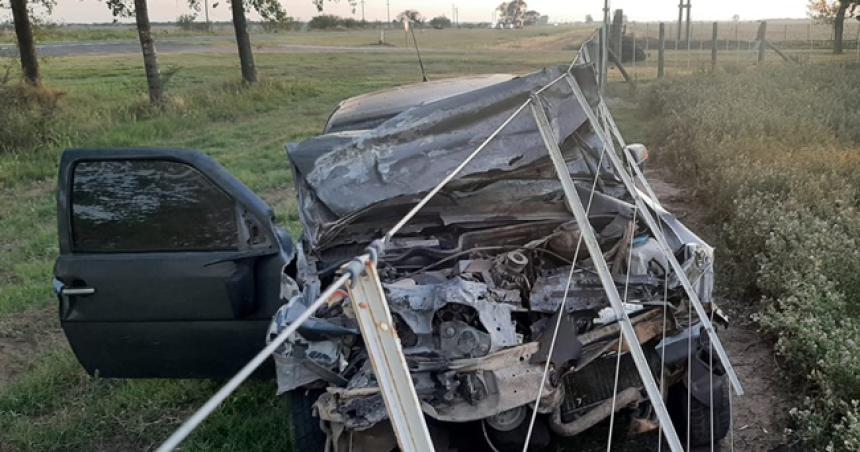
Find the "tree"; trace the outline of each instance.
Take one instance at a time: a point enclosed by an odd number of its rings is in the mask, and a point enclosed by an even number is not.
[[[523,28],[525,15],[528,10],[526,2],[523,0],[513,0],[511,1],[501,3],[497,8],[499,23],[506,27]]]
[[[280,25],[288,23],[290,19],[278,0],[230,0],[232,18],[239,56],[242,75],[243,80],[247,83],[256,83],[258,79],[246,18],[246,6],[259,14],[264,21],[271,25]],[[187,0],[190,7],[197,12],[200,8],[200,0]],[[321,11],[326,0],[312,0],[313,4]],[[354,12],[358,0],[347,0]],[[217,2],[213,7],[217,7]]]
[[[407,9],[398,14],[397,21],[401,22],[408,21],[412,23],[419,24],[423,23],[424,19],[420,12],[415,10]]]
[[[585,23],[588,24],[592,24],[594,21],[593,17],[591,14],[587,14],[585,17]]]
[[[33,29],[30,17],[30,8],[28,7],[27,0],[10,0],[8,6],[11,7],[20,61],[25,82],[36,87],[41,86],[41,75],[33,35]],[[36,3],[44,8],[50,13],[55,5],[55,0],[37,0]],[[3,0],[0,0],[0,7],[7,7]]]
[[[258,79],[249,35],[247,27],[244,4],[244,0],[231,0],[231,6],[232,18],[237,44],[241,70],[243,80],[248,83],[256,83]]]
[[[834,43],[833,52],[840,55],[843,51],[844,23],[846,16],[860,19],[860,0],[838,0],[834,1],[824,0],[810,0],[807,7],[809,16],[815,20],[821,21],[825,23],[833,24],[834,28]]]
[[[232,19],[239,57],[243,81],[247,83],[254,83],[258,80],[246,17],[246,5],[257,12],[263,20],[270,24],[281,25],[287,23],[290,19],[278,0],[230,0]],[[195,11],[200,11],[200,0],[187,0],[190,7]],[[217,7],[219,3],[214,3],[213,9]]]
[[[450,27],[452,23],[450,19],[443,15],[444,16],[438,16],[429,21],[429,25],[436,29],[441,29]]]
[[[541,19],[541,15],[538,11],[532,10],[528,10],[523,16],[523,26],[530,26],[535,25],[539,23]]]
[[[319,12],[322,12],[324,8],[324,4],[326,0],[312,0],[312,2],[317,8]],[[351,6],[353,14],[355,13],[358,0],[347,0],[347,3]],[[328,1],[337,3],[341,0],[329,0]]]
[[[196,14],[182,14],[177,17],[176,24],[180,29],[188,31],[195,29]]]
[[[153,105],[159,105],[164,101],[163,87],[159,70],[155,45],[152,36],[147,4],[146,0],[133,0],[133,4],[128,0],[104,0],[114,18],[134,16],[142,52],[150,102]]]

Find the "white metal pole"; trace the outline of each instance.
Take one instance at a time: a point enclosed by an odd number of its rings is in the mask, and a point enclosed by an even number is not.
[[[268,359],[271,354],[287,340],[289,336],[293,333],[312,315],[324,304],[330,300],[340,288],[344,286],[350,278],[349,273],[343,275],[334,282],[286,328],[251,360],[201,407],[189,418],[158,448],[156,452],[168,452],[173,450],[183,441],[225,400],[261,365]],[[367,254],[356,259],[366,262],[369,258]]]
[[[350,285],[349,290],[352,308],[358,322],[364,343],[394,431],[401,450],[405,452],[432,452],[434,448],[420,403],[401,346],[376,268],[375,264],[372,260],[365,263],[365,271]]]
[[[645,390],[662,426],[667,442],[673,452],[682,452],[683,448],[672,423],[658,387],[654,379],[636,333],[625,310],[618,290],[612,277],[606,261],[603,256],[594,231],[590,223],[567,167],[563,156],[555,140],[550,124],[538,95],[533,95],[532,113],[535,118],[540,134],[550,156],[557,176],[560,180],[567,203],[581,229],[584,242],[591,256],[595,256],[594,264],[608,299],[617,316],[621,332],[628,345],[631,356],[638,371]],[[597,127],[596,122],[592,120],[592,127]],[[572,85],[576,86],[576,81],[572,81],[568,78]],[[586,103],[582,108],[591,108]],[[606,153],[615,152],[611,148]]]

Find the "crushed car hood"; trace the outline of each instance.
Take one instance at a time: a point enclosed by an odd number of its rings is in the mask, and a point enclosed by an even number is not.
[[[407,108],[372,128],[333,131],[288,148],[299,192],[299,213],[311,251],[349,243],[365,243],[378,236],[380,231],[460,164],[464,159],[536,90],[564,73],[567,67],[546,69],[526,76],[513,78],[458,94],[451,88],[437,101],[434,97]],[[494,221],[536,221],[569,217],[537,127],[529,111],[525,110],[513,120],[413,222],[412,228]],[[575,133],[582,128],[588,129],[586,115],[576,103],[562,101],[571,97],[571,87],[565,83],[557,83],[552,90],[543,93],[558,141],[569,163],[572,174],[587,177],[598,163],[599,148],[594,133]],[[589,101],[595,106],[599,98],[593,70],[589,64],[574,68],[573,74]],[[357,125],[373,123],[361,120],[357,105],[349,104],[351,121]],[[604,164],[602,181],[612,181],[611,170]],[[370,111],[368,118],[379,118]]]

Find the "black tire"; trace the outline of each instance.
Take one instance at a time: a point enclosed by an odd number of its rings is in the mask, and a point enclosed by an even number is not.
[[[714,440],[715,444],[727,436],[731,421],[730,416],[728,386],[725,376],[714,375],[713,412]],[[709,406],[691,396],[689,415],[690,423],[690,446],[709,446],[711,441],[711,410]],[[670,389],[669,402],[669,407],[676,430],[682,441],[686,441],[687,433],[687,408],[688,396],[686,386],[679,384]]]
[[[320,419],[312,414],[312,408],[314,403],[323,391],[321,390],[310,390],[301,388],[289,392],[290,404],[291,422],[292,426],[290,436],[292,447],[294,451],[308,452],[324,452],[327,439],[326,435],[320,427]]]

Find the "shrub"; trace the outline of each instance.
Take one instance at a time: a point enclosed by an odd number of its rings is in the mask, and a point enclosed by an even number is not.
[[[364,26],[362,22],[352,18],[344,18],[334,15],[320,15],[312,18],[308,24],[309,28],[314,29],[325,29],[348,28],[358,28]]]
[[[449,28],[452,24],[451,20],[445,16],[437,16],[429,21],[429,25],[436,29],[440,29]]]
[[[860,151],[860,68],[856,65],[795,65],[701,76],[696,79],[659,83],[643,94],[644,113],[657,118],[654,140],[660,145],[660,157],[691,177],[685,178],[701,195],[706,193],[715,221],[723,224],[719,240],[726,287],[761,300],[755,320],[776,339],[775,348],[795,374],[802,376],[805,397],[801,407],[793,409],[797,435],[810,449],[860,450],[860,321]]]
[[[0,153],[8,152],[21,149],[29,149],[43,145],[55,145],[62,142],[64,134],[61,123],[56,120],[58,110],[61,108],[60,101],[63,94],[42,88],[34,88],[28,85],[20,84],[0,85],[0,125]]]

